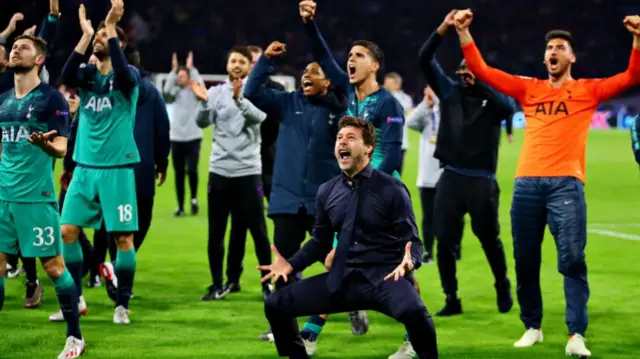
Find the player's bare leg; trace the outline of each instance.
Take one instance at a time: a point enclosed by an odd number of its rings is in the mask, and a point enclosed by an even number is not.
[[[48,275],[53,281],[55,290],[58,298],[63,316],[67,324],[66,344],[63,350],[57,358],[61,359],[76,358],[82,355],[86,349],[86,346],[81,333],[79,326],[78,297],[74,281],[69,271],[65,266],[64,261],[62,256],[59,255],[55,257],[40,258],[44,269]]]
[[[131,296],[133,286],[136,267],[136,254],[134,244],[134,233],[113,233],[112,235],[116,243],[118,249],[115,266],[115,274],[118,279],[118,284],[116,294],[116,306],[114,316],[114,323],[119,324],[130,324],[129,315],[129,303]]]
[[[0,252],[0,310],[2,310],[4,302],[5,292],[4,286],[6,269],[7,269],[7,261],[8,259],[6,254]]]
[[[79,227],[74,225],[64,224],[62,226],[63,252],[64,264],[68,270],[72,277],[76,288],[79,315],[86,315],[88,311],[86,303],[82,295],[83,254],[81,245],[78,240],[80,231]],[[61,322],[65,320],[63,311],[59,311],[49,316],[49,320],[53,322]]]

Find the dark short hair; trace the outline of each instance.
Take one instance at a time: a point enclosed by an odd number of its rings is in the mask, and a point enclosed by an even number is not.
[[[177,73],[181,72],[182,71],[186,72],[187,76],[190,77],[190,72],[187,68],[186,66],[181,66],[179,67],[178,68]]]
[[[545,36],[545,43],[548,44],[550,40],[556,39],[560,39],[564,40],[568,42],[573,52],[575,53],[576,51],[575,41],[572,35],[569,31],[561,30],[550,30]]]
[[[384,60],[384,54],[380,47],[376,44],[370,41],[366,40],[355,40],[351,45],[351,49],[355,46],[360,46],[364,47],[369,50],[374,60],[380,64],[380,67],[382,67]]]
[[[338,126],[339,130],[346,127],[353,127],[361,129],[364,143],[369,146],[375,146],[376,140],[376,130],[374,126],[369,122],[357,117],[345,116],[340,119]],[[371,158],[373,152],[369,154]]]
[[[248,47],[246,46],[234,45],[229,51],[227,55],[227,60],[233,53],[237,53],[247,58],[250,64],[252,60],[252,55]]]
[[[14,41],[14,43],[19,40],[23,39],[27,39],[33,42],[36,52],[37,55],[47,56],[47,43],[42,37],[31,35],[24,35],[24,34],[16,37]]]
[[[262,54],[263,53],[263,49],[260,47],[256,45],[250,45],[246,47],[248,49],[250,53],[258,53]]]
[[[127,42],[127,38],[125,33],[123,29],[121,27],[117,26],[116,26],[116,30],[117,36],[119,40],[121,43],[125,43]],[[95,31],[97,32],[106,27],[106,25],[104,21],[102,21],[98,26],[97,30]]]

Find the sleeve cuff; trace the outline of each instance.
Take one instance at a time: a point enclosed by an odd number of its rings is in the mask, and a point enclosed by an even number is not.
[[[60,16],[60,14],[59,12],[57,16],[56,16],[52,14],[49,14],[47,18],[47,21],[51,23],[54,23],[58,21]]]

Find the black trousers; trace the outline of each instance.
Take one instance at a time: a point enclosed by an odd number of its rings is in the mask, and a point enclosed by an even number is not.
[[[171,147],[172,161],[174,169],[177,200],[179,209],[184,210],[184,203],[185,189],[184,185],[185,175],[185,170],[188,175],[191,194],[191,199],[197,199],[198,177],[198,167],[201,144],[201,139],[185,142],[181,142],[171,141]]]
[[[403,278],[398,281],[388,280],[374,287],[361,272],[353,271],[345,277],[341,286],[335,293],[330,293],[327,286],[328,272],[301,280],[277,291],[265,300],[265,314],[271,326],[279,356],[286,356],[297,359],[308,359],[304,345],[298,331],[296,318],[302,316],[339,313],[360,310],[374,310],[389,316],[404,324],[408,332],[411,343],[419,358],[438,359],[438,354],[435,327],[425,305],[409,280]]]
[[[464,224],[464,215],[470,213],[472,231],[480,241],[494,276],[497,285],[505,282],[507,275],[506,259],[503,246],[499,237],[500,229],[498,215],[499,195],[500,191],[497,182],[493,179],[466,176],[445,169],[436,185],[434,224],[435,235],[438,241],[437,246],[437,263],[443,289],[445,294],[449,296],[456,296],[458,285],[456,275],[456,260],[455,253],[460,245]]]
[[[242,271],[242,265],[247,229],[253,237],[259,264],[266,265],[271,263],[270,243],[267,235],[261,179],[261,175],[256,175],[231,178],[210,173],[208,188],[208,221],[209,228],[208,249],[209,265],[214,287],[222,287],[223,283],[222,274],[225,248],[224,242],[229,214],[232,218],[232,226],[229,244],[229,252],[227,276],[230,282],[238,282]]]
[[[134,247],[136,252],[138,251],[145,239],[151,224],[153,211],[154,199],[153,197],[144,199],[139,198],[137,199],[138,211],[138,231],[134,233]],[[117,254],[117,247],[115,241],[107,231],[103,221],[101,228],[94,232],[94,247],[95,259],[98,264],[106,262],[106,255],[108,250],[111,261],[115,261]]]
[[[314,217],[307,214],[305,207],[300,207],[298,213],[294,214],[279,214],[270,216],[274,223],[274,243],[279,252],[283,257],[288,259],[300,249],[302,244],[307,237],[307,233],[311,235],[314,221]],[[296,273],[289,276],[287,284],[281,280],[276,283],[276,290],[281,287],[286,286],[293,283],[301,277],[301,273]]]
[[[422,235],[425,255],[428,254],[433,256],[434,232],[433,228],[434,216],[435,195],[436,191],[435,188],[419,187],[420,198],[422,210]]]

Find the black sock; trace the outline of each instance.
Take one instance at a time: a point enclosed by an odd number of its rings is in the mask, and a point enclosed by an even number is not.
[[[38,279],[36,265],[36,259],[34,258],[24,258],[23,256],[22,260],[23,266],[25,273],[26,280],[30,283],[35,283]]]

